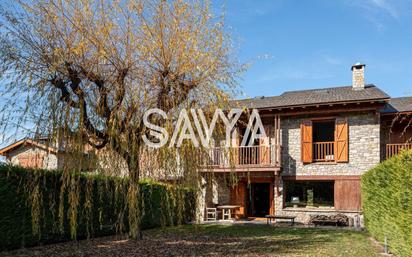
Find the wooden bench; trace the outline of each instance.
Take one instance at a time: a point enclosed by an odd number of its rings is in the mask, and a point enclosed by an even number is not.
[[[296,217],[294,216],[288,216],[272,215],[268,215],[264,216],[267,218],[267,223],[268,225],[271,224],[271,221],[274,220],[276,224],[276,220],[289,220],[291,222],[291,226],[295,225],[294,224],[294,221]]]

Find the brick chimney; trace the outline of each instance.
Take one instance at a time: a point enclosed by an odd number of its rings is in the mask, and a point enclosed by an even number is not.
[[[351,67],[352,73],[352,84],[353,90],[363,90],[365,87],[364,72],[366,64],[357,63]]]

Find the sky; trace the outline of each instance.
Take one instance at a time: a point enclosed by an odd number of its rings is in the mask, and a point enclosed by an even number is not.
[[[412,0],[264,0],[215,0],[211,2],[217,13],[224,11],[226,20],[225,24],[234,41],[234,45],[240,62],[250,64],[249,68],[242,76],[240,83],[244,95],[238,98],[277,95],[285,91],[351,85],[351,66],[357,62],[366,63],[365,79],[367,83],[375,84],[393,97],[412,95],[412,34]]]
[[[412,96],[412,39],[412,0],[254,0],[211,0],[215,14],[225,13],[225,24],[228,31],[232,36],[236,52],[240,62],[250,64],[250,68],[241,76],[240,85],[243,95],[237,98],[278,95],[285,91],[351,85],[351,65],[357,62],[366,63],[365,82],[375,84],[393,97]],[[0,147],[8,143],[0,141]]]

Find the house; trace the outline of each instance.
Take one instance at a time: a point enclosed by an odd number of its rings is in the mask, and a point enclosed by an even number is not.
[[[232,147],[216,147],[211,150],[207,159],[209,166],[201,169],[203,190],[200,195],[199,204],[200,210],[218,205],[239,205],[234,214],[236,218],[262,217],[268,214],[288,216],[296,216],[298,222],[307,223],[313,215],[329,215],[341,213],[351,217],[361,217],[362,211],[360,179],[363,174],[383,160],[397,154],[404,149],[412,147],[412,97],[392,98],[376,86],[371,84],[365,84],[364,65],[355,63],[352,67],[352,85],[348,86],[286,92],[278,96],[262,97],[232,101],[233,106],[248,110],[257,109],[264,126],[266,137],[253,140],[249,137],[243,138],[245,134],[245,122],[239,122],[236,128],[238,137],[232,139]],[[88,165],[94,162],[78,158],[63,148],[49,142],[47,138],[30,139],[26,138],[0,150],[0,154],[6,157],[9,163],[26,167],[53,169],[61,169],[81,160]],[[142,167],[149,167],[142,171],[142,176],[162,179],[166,181],[175,180],[181,173],[168,177],[150,160],[142,156]],[[99,163],[100,167],[119,165],[115,170],[121,170],[120,174],[127,175],[125,164],[109,161],[117,155],[106,158],[110,163]],[[241,146],[239,142],[248,141],[248,146]],[[111,153],[107,151],[95,155]]]
[[[1,149],[0,150],[0,154],[6,158],[6,163],[21,166],[26,168],[47,169],[51,170],[52,169],[77,168],[79,162],[85,163],[82,166],[82,170],[89,170],[91,164],[88,160],[90,156],[90,153],[85,153],[80,157],[72,153],[68,153],[62,145],[54,142],[47,136],[37,136],[33,137],[28,137],[17,141]]]
[[[234,101],[233,104],[248,109],[258,109],[267,137],[252,142],[252,146],[235,146],[225,150],[220,147],[213,148],[210,156],[212,168],[202,170],[204,180],[202,194],[205,208],[227,204],[241,206],[235,210],[235,218],[262,217],[268,214],[287,216],[296,216],[297,222],[308,223],[312,215],[329,215],[342,213],[359,221],[362,214],[360,179],[363,174],[386,158],[398,153],[403,149],[412,147],[411,141],[412,135],[412,97],[392,98],[375,85],[365,83],[364,75],[365,65],[359,63],[352,66],[352,85],[348,86],[287,92],[278,96],[254,98]],[[239,143],[242,139],[244,128],[240,125],[236,127],[239,137],[235,142]],[[230,159],[234,161],[230,165],[225,160]]]

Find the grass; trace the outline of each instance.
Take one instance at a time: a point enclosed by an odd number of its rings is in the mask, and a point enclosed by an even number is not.
[[[7,256],[89,256],[356,256],[360,257],[365,256],[371,257],[380,256],[376,248],[368,237],[368,233],[341,229],[299,228],[259,226],[223,225],[188,225],[184,226],[149,230],[144,232],[144,241],[133,241],[118,237],[107,237],[78,242],[71,242],[3,253]]]

